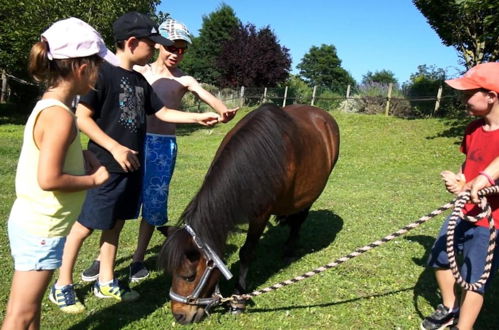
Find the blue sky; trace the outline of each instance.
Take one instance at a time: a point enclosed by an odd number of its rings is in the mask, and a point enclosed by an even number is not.
[[[431,65],[448,70],[449,76],[456,76],[464,69],[459,63],[457,52],[454,48],[444,46],[438,36],[410,0],[363,0],[353,1],[331,0],[309,0],[301,1],[279,0],[224,0],[232,8],[243,23],[253,23],[258,29],[269,25],[281,44],[289,49],[292,59],[292,73],[298,73],[296,66],[311,47],[323,44],[331,44],[335,46],[343,67],[359,82],[368,71],[374,72],[385,69],[393,72],[400,84],[407,81],[412,73],[417,72],[417,66],[422,64]],[[223,1],[217,0],[163,0],[157,9],[171,14],[171,16],[187,25],[193,35],[198,36],[203,17],[218,9]],[[249,56],[258,56],[258,54],[249,54]]]

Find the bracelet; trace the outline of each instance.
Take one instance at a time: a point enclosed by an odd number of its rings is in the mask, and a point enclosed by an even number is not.
[[[480,174],[478,175],[481,175],[487,178],[488,181],[490,185],[494,186],[495,184],[495,182],[490,175],[489,176],[486,172],[482,171],[478,173]]]

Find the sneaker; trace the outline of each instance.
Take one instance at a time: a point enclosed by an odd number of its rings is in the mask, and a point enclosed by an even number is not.
[[[67,313],[74,314],[81,313],[85,311],[85,307],[78,299],[75,292],[73,285],[69,284],[59,289],[55,288],[55,284],[51,289],[49,293],[49,300],[58,306],[62,312]]]
[[[94,296],[101,298],[113,298],[119,301],[125,302],[129,302],[137,300],[141,296],[136,290],[132,290],[115,279],[114,279],[112,283],[109,285],[100,286],[97,280],[94,285]]]
[[[144,266],[146,265],[142,262],[133,262],[130,266],[130,281],[133,282],[138,282],[146,278],[150,275],[149,270]]]
[[[449,326],[455,325],[457,322],[458,312],[453,312],[442,304],[439,304],[434,312],[429,316],[425,318],[421,324],[421,330],[438,330],[443,329]]]
[[[94,260],[90,267],[89,267],[82,272],[81,275],[82,280],[86,282],[92,282],[97,280],[99,275],[100,263],[100,261],[96,260]]]

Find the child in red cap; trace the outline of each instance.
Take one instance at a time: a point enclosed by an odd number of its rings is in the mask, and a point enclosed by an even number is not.
[[[481,182],[485,181],[488,185],[495,184],[486,166],[499,156],[499,121],[499,63],[484,63],[471,68],[463,77],[445,81],[449,86],[462,91],[463,99],[470,114],[481,118],[472,122],[467,126],[460,150],[465,154],[465,160],[457,174],[447,171],[441,173],[448,191],[455,194],[459,194],[470,186],[473,180]],[[456,291],[456,282],[449,266],[448,256],[446,250],[446,239],[448,219],[444,223],[432,249],[428,262],[429,266],[435,268],[436,278],[441,292],[442,300],[433,314],[425,318],[421,325],[421,329],[442,329],[450,325],[460,330],[472,329],[484,302],[483,294],[498,267],[499,259],[499,196],[489,196],[488,201],[491,207],[496,230],[496,247],[490,276],[485,285],[477,290],[462,290],[459,301]],[[489,236],[488,221],[484,218],[475,223],[459,219],[456,226],[454,240],[454,250],[463,254],[463,263],[459,270],[465,280],[471,283],[478,281],[484,269]],[[475,216],[481,211],[476,204],[468,203],[462,213]]]

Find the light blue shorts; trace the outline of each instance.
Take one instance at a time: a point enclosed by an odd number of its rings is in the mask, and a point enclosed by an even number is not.
[[[169,186],[174,170],[177,152],[177,148],[176,137],[171,135],[162,135],[149,133],[146,135],[145,150],[144,175],[142,189],[142,218],[146,220],[150,225],[158,226],[163,225],[168,221],[167,214],[167,206],[169,190]]]
[[[58,237],[48,238],[38,237],[27,232],[17,224],[9,221],[8,226],[8,232],[11,254],[14,260],[14,268],[18,271],[27,271],[54,270],[60,267],[62,262],[62,256],[66,237]]]

